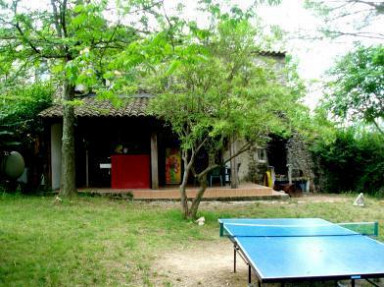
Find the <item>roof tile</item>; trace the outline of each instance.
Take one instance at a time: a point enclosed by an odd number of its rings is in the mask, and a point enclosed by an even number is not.
[[[83,98],[83,102],[80,106],[75,106],[75,116],[78,117],[142,117],[149,116],[147,109],[150,97],[150,96],[144,94],[129,98],[122,98],[123,102],[119,106],[113,105],[111,101],[107,100],[99,100],[92,96],[88,96]],[[39,116],[43,118],[51,118],[62,117],[63,113],[63,109],[62,105],[56,104],[39,113]]]

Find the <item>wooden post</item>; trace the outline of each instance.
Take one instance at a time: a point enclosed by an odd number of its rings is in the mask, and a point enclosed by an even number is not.
[[[154,131],[151,135],[151,164],[152,184],[152,189],[157,189],[159,188],[158,169],[158,152],[157,133],[155,132]]]
[[[86,175],[86,186],[88,189],[89,185],[89,152],[87,146],[86,149],[86,155],[85,159],[86,169],[85,171]]]
[[[231,188],[235,189],[238,188],[238,179],[237,162],[237,157],[233,157],[230,162],[231,168]],[[235,138],[233,135],[230,145],[230,154],[231,158],[235,153],[236,155],[236,143]]]
[[[60,123],[56,123],[51,125],[51,140],[50,138],[51,145],[50,149],[51,155],[50,154],[51,162],[51,185],[53,190],[56,190],[60,188],[61,178],[61,173],[62,157],[61,153],[62,145],[61,137],[62,139],[62,124]]]

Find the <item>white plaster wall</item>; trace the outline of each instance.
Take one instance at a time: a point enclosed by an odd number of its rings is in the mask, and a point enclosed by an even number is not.
[[[246,177],[247,177],[249,169],[249,153],[250,155],[251,151],[246,151],[238,156],[237,161],[239,163],[241,163],[240,166],[238,173],[238,175],[240,182],[244,182]]]
[[[244,182],[244,181],[248,174],[249,166],[249,153],[252,151],[246,151],[238,156],[237,159],[237,163],[239,164],[240,162],[240,167],[238,173],[238,175],[240,182]],[[244,142],[238,140],[237,142],[236,140],[236,145],[237,149],[242,147],[244,143]],[[224,158],[228,158],[229,156],[229,150],[226,150],[224,153]]]
[[[62,124],[60,123],[56,123],[51,125],[51,157],[52,185],[52,189],[58,189],[60,188],[61,178],[61,162],[62,132]]]

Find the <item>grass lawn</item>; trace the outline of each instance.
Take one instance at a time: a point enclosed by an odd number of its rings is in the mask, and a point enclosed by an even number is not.
[[[206,219],[206,225],[200,226],[182,219],[177,203],[155,202],[151,203],[88,197],[82,196],[70,201],[55,203],[53,197],[30,197],[15,195],[0,195],[0,286],[153,286],[153,279],[158,275],[150,271],[155,255],[171,249],[197,246],[203,241],[213,241],[220,240],[217,219],[221,217],[319,217],[335,222],[379,220],[381,233],[379,239],[384,241],[384,201],[371,198],[367,198],[367,207],[361,208],[352,206],[353,196],[331,196],[331,200],[320,200],[316,197],[279,202],[220,203],[206,202],[202,204],[201,213]]]

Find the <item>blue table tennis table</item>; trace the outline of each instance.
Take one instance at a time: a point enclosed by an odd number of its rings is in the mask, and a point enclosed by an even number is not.
[[[236,257],[237,253],[248,264],[248,284],[252,285],[252,271],[256,275],[258,286],[262,286],[263,283],[290,283],[295,282],[351,280],[351,285],[355,287],[355,280],[364,279],[374,286],[380,286],[371,279],[384,277],[384,244],[367,236],[365,232],[355,231],[346,224],[335,224],[319,218],[309,218],[293,219],[286,218],[282,219],[219,219],[221,236],[227,236],[234,244],[234,272],[236,272]],[[378,223],[372,223],[373,234],[378,234]],[[360,226],[364,227],[364,222]]]

